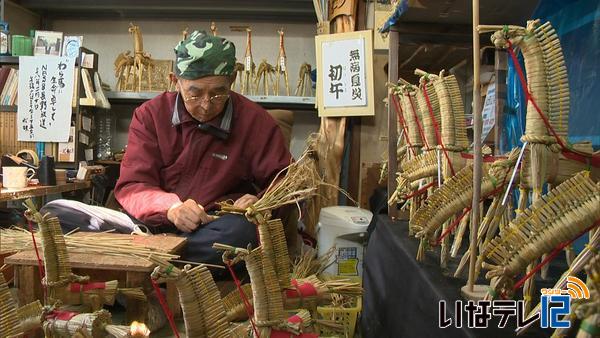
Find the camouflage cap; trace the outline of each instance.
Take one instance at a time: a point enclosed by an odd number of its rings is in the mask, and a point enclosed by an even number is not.
[[[232,74],[236,60],[235,55],[235,47],[232,42],[224,38],[207,34],[205,31],[195,31],[182,41],[175,47],[176,60],[175,75],[181,78],[192,80],[207,76],[218,75],[228,76]]]

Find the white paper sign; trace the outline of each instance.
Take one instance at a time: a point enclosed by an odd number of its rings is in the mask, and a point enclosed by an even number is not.
[[[21,56],[19,60],[18,101],[18,125],[18,141],[61,142],[67,142],[69,137],[72,109],[71,105],[73,94],[75,58],[54,56]]]
[[[493,82],[488,85],[487,92],[482,112],[482,128],[481,141],[483,142],[487,137],[489,133],[495,124],[496,98],[495,82],[494,84]]]
[[[363,38],[323,42],[322,47],[322,57],[323,67],[320,74],[323,85],[322,95],[324,103],[324,107],[350,107],[367,106],[367,100],[366,78],[365,74],[366,66],[365,43]]]

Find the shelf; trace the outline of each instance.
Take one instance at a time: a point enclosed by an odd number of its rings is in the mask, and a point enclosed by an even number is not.
[[[19,63],[19,57],[17,56],[0,56],[0,64],[12,64],[14,65]]]
[[[17,112],[17,106],[15,105],[0,105],[0,112]]]
[[[285,109],[308,110],[315,111],[315,97],[283,96],[245,96],[249,99],[261,105],[266,108],[280,108]],[[108,91],[105,94],[109,101],[115,102],[136,103],[141,103],[151,99],[161,94],[163,92],[132,92]]]

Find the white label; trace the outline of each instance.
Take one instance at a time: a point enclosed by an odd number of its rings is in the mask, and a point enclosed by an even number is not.
[[[367,105],[366,68],[366,60],[365,42],[363,38],[355,38],[346,40],[322,42],[322,59],[323,69],[320,74],[323,85],[323,93],[320,93],[324,103],[324,107],[354,107]]]
[[[496,98],[495,82],[493,82],[488,85],[487,92],[482,112],[482,128],[481,141],[483,142],[487,137],[489,133],[495,124]]]
[[[280,70],[281,72],[285,72],[286,70],[286,59],[284,57],[280,57],[279,63],[280,65]]]
[[[250,56],[247,56],[246,59],[245,71],[251,72],[251,68],[252,60]]]

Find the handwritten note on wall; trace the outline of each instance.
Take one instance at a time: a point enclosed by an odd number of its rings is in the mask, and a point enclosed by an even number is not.
[[[69,137],[72,109],[71,105],[73,94],[75,58],[54,56],[21,56],[19,60],[18,105],[17,115],[18,121],[18,141],[68,142]]]

